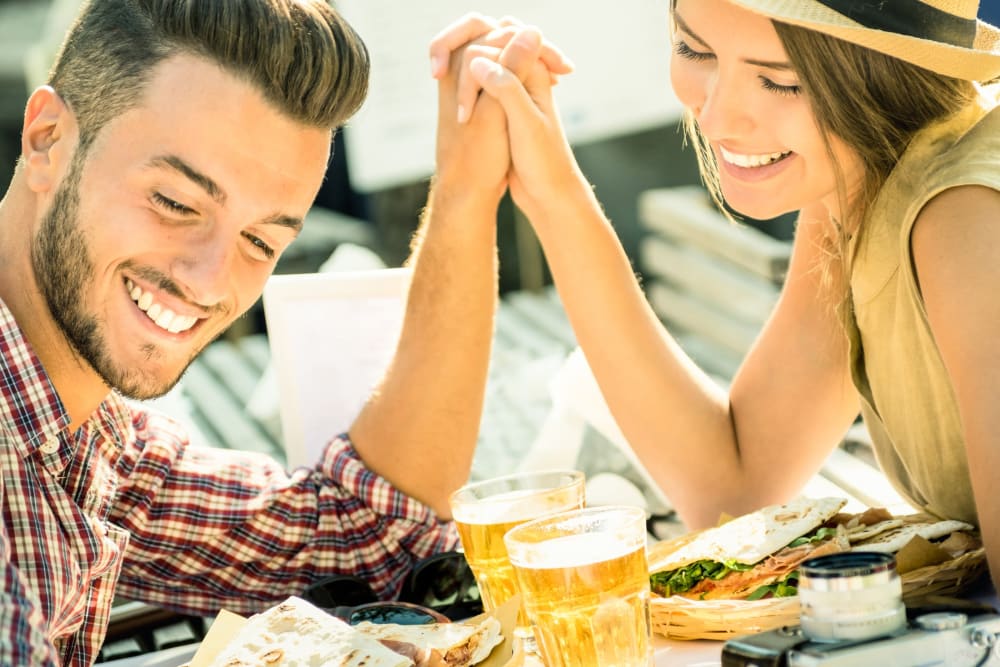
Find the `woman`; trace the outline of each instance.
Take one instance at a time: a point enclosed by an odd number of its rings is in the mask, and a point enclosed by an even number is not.
[[[982,84],[1000,76],[1000,29],[976,20],[977,0],[798,0],[674,0],[671,84],[685,106],[705,181],[733,210],[758,219],[800,211],[789,272],[779,303],[726,393],[698,370],[664,329],[648,305],[609,222],[572,156],[552,101],[549,76],[539,66],[521,82],[481,48],[467,59],[469,74],[459,88],[465,118],[472,112],[479,87],[500,102],[506,112],[511,154],[510,191],[537,231],[574,330],[620,427],[690,527],[711,525],[721,512],[740,513],[794,496],[821,465],[861,410],[886,476],[911,503],[939,516],[969,521],[981,527],[993,575],[1000,573],[1000,497],[991,486],[1000,465],[1000,294],[1000,117],[996,89]],[[433,62],[477,33],[474,18],[442,32],[432,45]]]

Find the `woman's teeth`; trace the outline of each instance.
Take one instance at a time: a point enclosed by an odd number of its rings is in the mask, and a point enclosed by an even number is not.
[[[767,154],[755,155],[750,155],[733,153],[727,150],[723,147],[719,146],[720,151],[724,160],[729,163],[739,167],[750,168],[763,166],[771,164],[791,154],[791,152],[779,152]]]
[[[126,279],[126,286],[132,299],[143,312],[159,327],[171,333],[178,333],[188,330],[197,322],[198,318],[193,316],[184,316],[176,314],[171,310],[162,306],[154,301],[151,293],[143,291],[141,287],[134,284],[130,279]]]

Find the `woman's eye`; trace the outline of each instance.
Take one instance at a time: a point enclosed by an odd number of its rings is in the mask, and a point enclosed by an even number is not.
[[[712,53],[695,51],[685,42],[681,40],[677,40],[674,46],[674,50],[676,54],[684,58],[694,61],[704,61],[714,57]]]
[[[196,212],[194,210],[167,197],[157,192],[153,192],[152,198],[155,204],[162,209],[174,214],[183,215],[190,215]]]
[[[762,85],[766,90],[787,96],[798,96],[801,92],[801,86],[797,85],[781,85],[774,82],[767,78],[762,76],[760,78]]]
[[[275,250],[273,248],[260,238],[252,234],[244,233],[244,237],[249,241],[257,252],[265,259],[270,260],[274,258],[276,254]]]

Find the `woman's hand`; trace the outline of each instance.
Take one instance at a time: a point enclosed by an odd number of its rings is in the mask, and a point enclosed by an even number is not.
[[[477,93],[472,92],[472,102],[462,102],[478,84],[469,72],[469,63],[479,57],[501,63],[515,76],[525,76],[539,62],[546,48],[539,32],[531,27],[509,25],[484,34],[479,31],[500,24],[480,17],[468,17],[443,33],[444,37],[436,39],[431,52],[448,55],[444,71],[438,75],[439,83],[437,157],[437,181],[457,191],[492,191],[498,200],[506,187],[510,158],[505,115],[496,101],[488,99],[473,108]],[[444,46],[471,34],[480,37],[457,48],[445,51]]]
[[[469,13],[449,25],[435,36],[430,45],[430,55],[432,75],[439,80],[447,75],[456,52],[464,50],[462,64],[458,73],[457,99],[458,121],[465,122],[470,118],[476,104],[481,87],[477,80],[470,76],[468,65],[473,58],[489,54],[468,47],[474,46],[492,48],[494,53],[498,53],[509,45],[516,49],[521,48],[517,36],[529,32],[541,34],[537,29],[511,17],[496,19],[477,13]],[[536,59],[540,60],[550,72],[551,82],[556,84],[557,76],[570,73],[573,68],[571,61],[554,45],[542,39],[539,51],[534,53]],[[500,60],[504,65],[510,67],[510,63]]]
[[[503,108],[507,121],[507,130],[510,144],[511,170],[508,180],[512,198],[536,227],[558,219],[565,196],[592,199],[590,188],[578,166],[564,131],[553,96],[550,73],[540,61],[536,61],[526,75],[513,72],[501,63],[487,57],[478,56],[471,59],[469,69],[476,83]]]
[[[491,99],[502,106],[506,115],[506,137],[510,143],[512,171],[509,176],[509,184],[515,201],[535,224],[546,218],[544,205],[576,183],[589,189],[581,175],[564,134],[551,91],[559,76],[573,70],[570,61],[556,46],[544,39],[536,28],[509,17],[497,20],[477,14],[468,14],[446,28],[433,39],[430,49],[432,72],[438,78],[455,77],[453,103],[459,124],[470,122],[475,109]],[[484,100],[479,93],[485,89],[489,95]]]

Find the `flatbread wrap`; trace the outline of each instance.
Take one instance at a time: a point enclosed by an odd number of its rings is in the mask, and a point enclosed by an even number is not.
[[[450,623],[419,625],[374,624],[366,622],[358,624],[355,628],[358,632],[392,646],[408,644],[435,651],[441,655],[441,664],[445,667],[469,667],[477,664],[486,658],[495,647],[502,642],[501,624],[496,618],[488,616],[478,624]]]
[[[309,667],[320,664],[329,667],[409,667],[414,664],[412,660],[391,650],[375,639],[358,632],[345,622],[327,614],[305,600],[293,596],[281,603],[248,619],[246,623],[212,662],[212,667]]]
[[[300,598],[294,596],[265,611],[249,618],[211,663],[212,667],[344,667],[472,667],[486,659],[503,638],[501,622],[495,617],[488,615],[468,623],[448,623],[417,625],[403,625],[362,623],[354,627]]]
[[[700,532],[684,545],[660,558],[651,558],[651,587],[654,593],[665,597],[679,595],[693,599],[756,599],[767,596],[794,595],[797,591],[793,583],[787,581],[801,563],[809,558],[850,549],[846,531],[823,525],[847,503],[841,498],[799,498],[785,504],[772,505],[734,519],[720,526]]]

